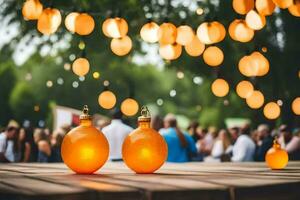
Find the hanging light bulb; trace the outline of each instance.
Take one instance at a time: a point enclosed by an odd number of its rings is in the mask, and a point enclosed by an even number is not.
[[[171,44],[175,43],[177,35],[177,30],[176,26],[171,23],[165,23],[161,24],[158,30],[158,40],[161,45],[164,45]]]
[[[175,44],[161,45],[159,48],[159,53],[164,59],[169,60],[174,60],[181,56],[182,50],[182,46],[176,43]]]
[[[280,8],[285,9],[289,7],[293,4],[293,0],[273,0],[273,1],[276,5],[277,6]]]
[[[251,65],[254,66],[254,65],[257,66],[258,70],[256,75],[258,76],[262,76],[266,75],[269,71],[269,67],[270,68],[268,59],[261,54],[260,52],[256,51],[251,54]]]
[[[280,115],[280,108],[278,104],[274,102],[270,102],[265,105],[263,110],[264,116],[268,119],[272,120],[277,119]]]
[[[263,94],[259,91],[258,90],[254,90],[250,96],[246,98],[246,102],[249,107],[253,109],[257,109],[261,107],[264,103],[264,98]]]
[[[251,41],[254,36],[254,30],[248,27],[245,21],[240,19],[236,19],[230,24],[229,29],[229,34],[232,39],[241,42],[247,42]]]
[[[205,49],[205,44],[204,44],[201,42],[200,41],[196,35],[194,35],[193,40],[188,44],[184,46],[185,50],[189,55],[194,57],[199,56],[202,54]]]
[[[254,0],[233,0],[232,3],[233,9],[239,14],[244,15],[248,13],[248,12],[254,8]]]
[[[55,33],[60,25],[62,20],[60,12],[58,9],[50,8],[46,8],[46,10],[45,8],[40,16],[39,15],[37,26],[38,31],[46,35],[49,35]]]
[[[214,67],[218,66],[222,63],[224,59],[224,55],[221,49],[215,46],[210,46],[204,51],[203,56],[204,62],[208,65]]]
[[[98,102],[101,107],[105,109],[110,109],[114,107],[116,103],[116,97],[114,93],[108,90],[106,90],[101,93],[100,94],[98,98]]]
[[[300,115],[300,97],[298,97],[294,99],[292,103],[292,111],[295,113],[293,114]]]
[[[26,0],[23,5],[22,10],[22,14],[25,20],[37,20],[42,13],[43,11],[43,6],[40,2],[39,0]]]
[[[137,113],[139,109],[139,105],[138,105],[137,101],[132,98],[128,98],[124,100],[121,104],[121,111],[124,115],[129,116],[133,116]]]
[[[255,6],[258,12],[259,13],[265,16],[272,15],[276,7],[276,6],[272,0],[256,0],[255,2]]]
[[[220,42],[225,38],[226,32],[225,27],[220,22],[214,21],[212,22],[205,22],[200,25],[197,29],[197,35],[200,41],[205,44],[212,44]]]
[[[65,26],[67,29],[68,30],[72,33],[75,33],[76,28],[75,27],[75,23],[76,17],[80,14],[76,12],[72,12],[68,14],[65,19]]]
[[[108,142],[103,133],[95,128],[92,124],[91,117],[88,112],[88,107],[84,105],[83,113],[80,117],[80,125],[69,132],[64,136],[61,147],[61,155],[64,162],[70,169],[79,174],[91,174],[95,172],[103,166],[107,160],[109,155],[109,146]]]
[[[251,82],[247,81],[243,80],[245,81],[242,81],[237,84],[236,91],[238,95],[242,98],[246,98],[251,97],[249,96],[253,93],[254,89],[254,88]]]
[[[151,119],[150,113],[147,107],[142,107],[141,115],[138,119],[139,127],[129,134],[125,139],[122,148],[122,156],[125,163],[129,168],[137,173],[141,173],[143,174],[148,173],[152,173],[159,169],[164,163],[167,158],[168,154],[168,147],[163,137],[156,131],[150,127],[150,123]]]
[[[265,156],[265,160],[268,167],[272,169],[281,169],[285,168],[288,163],[289,158],[288,157],[288,152],[287,154],[286,150],[282,149],[280,145],[277,140],[277,138],[275,138],[273,142],[273,147],[268,150]]]
[[[218,97],[223,97],[227,95],[229,91],[229,86],[226,80],[222,79],[217,79],[212,83],[211,88],[211,89],[214,95]]]
[[[95,25],[95,23],[93,17],[86,13],[80,13],[75,19],[75,32],[80,35],[88,35],[92,33],[94,29]]]
[[[110,46],[113,53],[119,56],[123,56],[128,54],[132,48],[132,42],[130,38],[131,37],[125,36],[122,38],[113,38],[111,41],[111,42]]]
[[[126,36],[128,32],[128,26],[127,21],[123,18],[115,17],[117,18],[110,18],[104,21],[103,25],[102,26],[103,33],[107,36],[113,38],[122,38]]]
[[[73,62],[72,67],[72,71],[77,75],[81,77],[86,75],[89,71],[90,67],[89,61],[85,58],[78,58]]]
[[[145,42],[154,43],[158,41],[158,32],[159,26],[154,22],[149,22],[149,23],[144,24],[140,31],[140,32],[141,37]]]
[[[254,10],[252,10],[248,12],[245,19],[247,26],[254,30],[259,30],[263,28],[266,24],[266,19],[264,15],[260,14],[256,11]]]
[[[193,29],[190,26],[186,25],[182,25],[177,28],[177,32],[176,43],[177,43],[184,46],[185,45],[186,45],[192,42],[193,39],[195,34],[194,33]]]
[[[294,3],[290,6],[288,8],[289,11],[293,16],[300,17],[300,0],[294,0]]]

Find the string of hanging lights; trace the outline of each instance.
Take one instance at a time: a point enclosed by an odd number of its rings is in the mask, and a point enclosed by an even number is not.
[[[140,30],[140,35],[143,41],[149,43],[158,43],[159,47],[158,51],[162,58],[168,61],[177,59],[181,56],[183,47],[189,56],[195,57],[203,55],[204,63],[212,67],[218,67],[223,63],[224,57],[224,53],[216,44],[222,42],[226,36],[226,30],[223,24],[216,20],[207,20],[201,23],[195,31],[188,24],[183,24],[177,27],[172,23],[167,20],[160,25],[149,19],[147,23],[142,26]],[[231,39],[243,43],[250,42],[254,38],[255,32],[264,28],[266,24],[266,16],[272,15],[276,7],[287,9],[293,16],[300,17],[300,0],[232,0],[232,6],[235,12],[243,16],[243,18],[235,19],[230,24],[227,30]],[[58,9],[51,6],[44,8],[39,0],[26,0],[23,5],[22,12],[25,20],[37,20],[37,30],[45,35],[50,35],[56,33],[62,22],[62,13],[66,14],[64,21],[65,27],[69,32],[83,36],[88,36],[95,30],[95,16],[100,16],[101,12],[77,12]],[[120,16],[114,17],[113,16],[106,19],[102,25],[102,31],[105,36],[111,39],[110,47],[113,53],[118,56],[124,56],[131,52],[132,46],[132,41],[128,34],[128,24],[126,20]],[[257,77],[264,76],[270,71],[270,64],[267,58],[257,50],[248,55],[243,56],[239,61],[238,68],[241,74],[247,77]],[[255,90],[251,82],[241,81],[236,87],[237,94],[242,98],[246,99],[246,102],[250,108],[257,109],[263,106],[264,102],[264,95],[259,90]],[[78,58],[73,62],[72,67],[73,72],[80,77],[84,76],[88,73],[90,68],[88,60],[83,56]],[[225,79],[216,79],[212,85],[212,90],[215,95],[221,97],[226,96],[229,91],[229,85]],[[280,115],[280,109],[272,104],[275,102],[270,102],[264,106],[264,113],[267,118],[272,119],[277,117],[267,115],[269,109]],[[104,91],[99,96],[99,104],[104,108],[110,109],[115,105],[106,105],[100,96],[109,96],[112,100],[114,96],[108,93],[111,91]],[[295,102],[291,107],[296,114],[300,114],[294,106],[298,102],[296,97]],[[198,15],[203,14],[203,10],[196,11]],[[166,7],[167,13],[170,7],[169,1]],[[137,106],[133,103],[135,110]]]

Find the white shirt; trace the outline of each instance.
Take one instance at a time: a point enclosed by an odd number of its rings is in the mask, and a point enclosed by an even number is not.
[[[224,151],[223,141],[221,140],[217,140],[214,144],[212,149],[211,156],[215,158],[219,158],[220,157],[224,154],[226,153],[230,153],[230,152],[232,149],[232,145],[229,145]]]
[[[110,149],[110,154],[109,158],[112,159],[122,159],[122,146],[125,139],[127,135],[133,131],[133,128],[130,127],[123,123],[121,120],[117,119],[113,119],[111,122],[111,124],[103,128],[102,131],[106,137],[109,143]]]
[[[0,153],[4,153],[2,152],[6,153],[4,154],[7,160],[11,161],[9,162],[14,162],[15,160],[15,158],[13,148],[13,141],[9,140],[7,142],[7,137],[5,133],[3,132],[4,133],[0,133]]]
[[[233,152],[233,155],[231,159],[234,162],[240,162],[253,161],[253,159],[255,151],[255,144],[249,136],[245,135],[240,135],[237,140],[233,147],[232,154]]]

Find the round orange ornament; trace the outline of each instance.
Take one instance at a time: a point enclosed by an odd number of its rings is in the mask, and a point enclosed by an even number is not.
[[[232,3],[233,9],[239,14],[243,15],[250,11],[250,10],[254,8],[254,0],[233,0]]]
[[[265,161],[269,168],[274,169],[281,169],[285,168],[288,163],[289,158],[288,157],[288,153],[283,149],[281,149],[281,147],[277,140],[277,138],[276,137],[273,143],[273,147],[269,149],[265,156]]]
[[[125,163],[129,168],[137,173],[152,173],[159,169],[164,163],[167,158],[168,152],[167,144],[162,136],[156,131],[150,127],[150,123],[151,119],[149,111],[146,107],[142,107],[141,115],[138,119],[139,124],[138,128],[128,135],[125,140],[123,144],[122,151],[123,159]]]
[[[89,61],[85,58],[78,58],[73,62],[72,66],[72,70],[76,75],[80,76],[84,76],[89,72],[90,66]]]
[[[128,98],[124,100],[121,104],[121,110],[124,115],[129,116],[133,116],[138,112],[139,108],[138,102],[134,99],[132,98]]]
[[[116,103],[116,97],[114,93],[108,90],[106,90],[101,93],[100,94],[98,97],[98,101],[99,105],[105,109],[110,109],[114,107]]]
[[[175,43],[177,36],[177,29],[175,25],[171,23],[165,23],[161,24],[158,30],[158,40],[161,45],[164,45],[171,44]]]
[[[293,16],[300,17],[300,0],[295,0],[293,4],[292,5],[288,7],[288,9],[291,15],[292,14]]]
[[[131,50],[132,48],[132,41],[129,36],[125,36],[122,38],[113,38],[111,41],[111,42],[110,46],[113,53],[119,56],[124,56],[128,54]]]
[[[88,113],[88,107],[84,105],[83,113],[80,117],[80,125],[69,132],[65,136],[62,143],[61,150],[61,155],[64,162],[70,169],[79,174],[91,174],[95,172],[99,169],[104,165],[108,158],[109,152],[109,146],[108,142],[103,133],[98,130],[94,127],[92,125],[91,117]]]
[[[222,50],[216,46],[210,46],[204,51],[203,56],[204,62],[208,65],[214,67],[221,65],[224,59],[224,55]]]
[[[189,55],[194,57],[199,56],[202,54],[205,49],[205,44],[204,44],[200,41],[196,35],[195,35],[192,41],[188,44],[184,46],[185,50],[187,53]]]
[[[39,17],[38,19],[37,26],[38,31],[46,35],[48,35],[52,34],[56,32],[61,23],[62,18],[59,10],[58,9],[50,8],[45,8],[42,13]]]

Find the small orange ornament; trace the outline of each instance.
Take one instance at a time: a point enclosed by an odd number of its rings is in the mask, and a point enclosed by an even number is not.
[[[141,115],[138,119],[139,127],[127,136],[123,144],[122,151],[123,159],[126,165],[131,169],[137,173],[152,173],[160,168],[164,163],[167,158],[168,152],[167,144],[164,139],[160,134],[150,127],[150,123],[151,119],[150,114],[148,108],[143,106],[141,111]]]
[[[267,164],[269,168],[274,169],[281,169],[285,168],[288,163],[288,159],[289,160],[287,152],[283,149],[281,149],[281,147],[277,140],[277,138],[275,138],[273,142],[273,147],[269,149],[267,153],[266,154],[265,158],[266,164]]]
[[[91,174],[95,172],[99,169],[104,165],[108,158],[109,152],[109,146],[108,142],[103,133],[99,131],[94,127],[92,125],[91,117],[88,113],[88,107],[85,105],[83,109],[83,113],[80,117],[80,125],[69,132],[65,136],[63,140],[61,148],[61,152],[62,158],[64,162],[70,169],[79,174]]]

